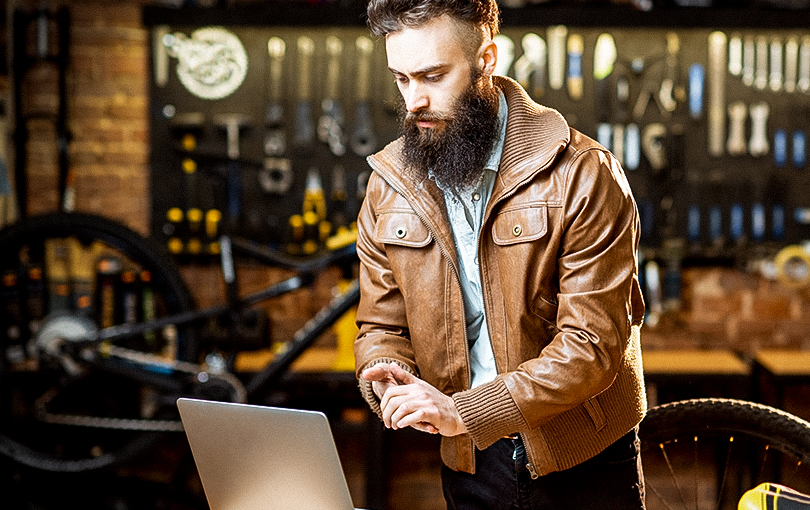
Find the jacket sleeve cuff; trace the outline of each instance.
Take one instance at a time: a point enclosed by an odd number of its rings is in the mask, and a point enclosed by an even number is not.
[[[366,380],[361,377],[358,377],[359,388],[362,396],[367,402],[374,413],[382,420],[382,412],[379,399],[373,391],[373,387],[371,382]],[[380,363],[395,363],[408,373],[418,376],[408,365],[398,360],[390,358],[379,358],[367,364],[363,369],[368,368]]]
[[[503,437],[521,431],[528,430],[528,425],[510,394],[505,383],[502,378],[497,378],[491,382],[472,389],[454,394],[453,399],[466,428],[476,447],[484,449]]]

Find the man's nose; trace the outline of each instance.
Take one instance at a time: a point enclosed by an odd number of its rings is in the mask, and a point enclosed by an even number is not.
[[[402,91],[407,111],[411,113],[414,113],[418,111],[423,110],[429,107],[429,99],[423,88],[418,83],[414,83],[415,80],[409,83],[408,87],[403,90]]]

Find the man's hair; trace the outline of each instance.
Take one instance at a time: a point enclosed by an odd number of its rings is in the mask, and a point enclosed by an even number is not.
[[[453,19],[469,28],[472,34],[478,33],[477,41],[470,41],[480,44],[485,34],[492,38],[498,33],[500,24],[499,11],[496,0],[370,0],[367,7],[368,25],[374,35],[383,36],[399,31],[404,28],[415,28],[443,15],[448,15]]]

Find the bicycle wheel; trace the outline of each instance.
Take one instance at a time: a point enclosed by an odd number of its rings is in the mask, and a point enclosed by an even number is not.
[[[651,510],[666,509],[735,509],[743,493],[764,481],[779,483],[803,492],[810,490],[810,423],[783,411],[763,405],[745,401],[726,399],[696,399],[666,404],[652,408],[642,422],[639,431],[647,492],[647,508]]]
[[[34,469],[57,472],[84,472],[113,466],[144,452],[161,434],[147,427],[127,427],[120,424],[175,418],[174,402],[161,401],[161,391],[115,372],[93,369],[52,351],[42,340],[45,330],[59,338],[60,328],[97,327],[191,310],[194,305],[186,285],[155,244],[119,223],[94,215],[74,213],[58,213],[27,218],[0,231],[0,269],[3,278],[0,304],[0,453],[17,463]],[[112,343],[136,352],[162,356],[169,360],[195,360],[197,352],[192,331],[168,328]],[[48,416],[59,416],[61,420],[43,419],[43,409]]]

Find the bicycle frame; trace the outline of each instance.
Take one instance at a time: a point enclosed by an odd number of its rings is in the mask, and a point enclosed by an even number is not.
[[[320,271],[331,265],[353,261],[357,253],[353,244],[334,250],[319,258],[301,262],[243,239],[234,239],[224,236],[219,241],[223,248],[221,259],[227,290],[227,303],[166,316],[157,319],[131,324],[121,324],[101,329],[73,343],[79,345],[100,345],[104,342],[134,337],[170,326],[181,326],[234,313],[256,304],[304,287],[312,283]],[[359,302],[360,293],[359,282],[355,279],[346,289],[336,296],[302,327],[294,333],[292,337],[268,364],[250,378],[245,388],[248,400],[272,385],[295,360],[346,312]],[[270,265],[283,267],[295,270],[297,274],[244,297],[237,296],[236,273],[234,269],[231,246]],[[161,378],[172,378],[174,371],[168,366],[161,366],[157,372],[146,363],[141,364],[147,368],[140,369],[132,366],[130,359],[127,367],[120,369],[119,373],[131,378],[144,380],[167,388],[178,389],[171,381],[160,381]],[[94,361],[98,365],[109,365],[109,359],[101,359]],[[107,371],[119,369],[107,366]]]

